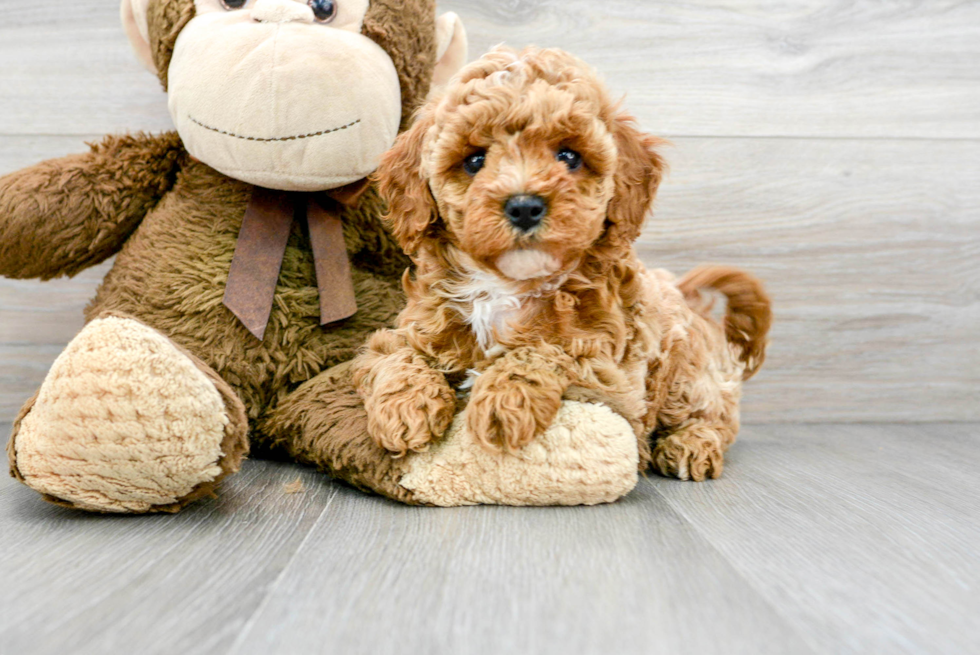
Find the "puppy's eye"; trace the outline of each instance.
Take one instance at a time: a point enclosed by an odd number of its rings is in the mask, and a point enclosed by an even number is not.
[[[221,0],[221,3],[224,8],[228,10],[233,10],[240,9],[247,4],[247,0]]]
[[[314,16],[318,23],[329,23],[336,17],[338,8],[337,3],[333,0],[308,0],[308,4],[313,10]]]
[[[583,166],[583,158],[579,153],[569,148],[563,148],[556,154],[556,159],[561,162],[565,163],[570,171],[577,171]]]
[[[466,158],[463,163],[463,167],[467,174],[471,176],[477,175],[484,166],[486,161],[486,152],[478,152]]]

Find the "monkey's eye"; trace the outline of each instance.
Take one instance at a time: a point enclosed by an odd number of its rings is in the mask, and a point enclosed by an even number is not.
[[[225,9],[232,10],[240,9],[247,4],[247,0],[221,0],[221,4]]]
[[[333,0],[308,0],[308,5],[312,8],[316,20],[321,23],[329,23],[337,16],[337,3]]]
[[[583,157],[577,152],[567,147],[562,149],[556,154],[556,159],[561,162],[565,163],[569,170],[574,172],[580,169],[583,164]]]
[[[478,152],[466,158],[463,163],[463,167],[466,173],[471,176],[477,175],[484,166],[486,161],[486,152]]]

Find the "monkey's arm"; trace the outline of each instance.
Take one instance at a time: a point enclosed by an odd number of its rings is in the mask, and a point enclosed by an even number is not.
[[[92,146],[89,153],[50,160],[0,178],[0,275],[20,279],[70,276],[99,263],[116,253],[147,213],[173,185],[184,151],[177,133],[158,135],[141,134],[107,138]]]

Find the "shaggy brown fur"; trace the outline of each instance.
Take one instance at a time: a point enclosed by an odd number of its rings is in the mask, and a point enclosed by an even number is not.
[[[434,3],[430,0],[372,0],[370,8],[365,16],[362,32],[386,50],[392,58],[397,69],[401,88],[403,109],[401,129],[407,128],[416,109],[425,99],[429,92],[436,52]],[[406,16],[412,17],[412,21],[405,21]]]
[[[91,152],[42,163],[0,179],[0,216],[3,238],[0,242],[0,275],[20,279],[39,278],[45,280],[65,275],[70,276],[101,262],[118,252],[146,215],[173,186],[178,171],[185,159],[176,132],[156,137],[141,134],[122,137],[109,137],[91,147]]]
[[[365,411],[346,377],[326,369],[351,359],[370,333],[391,323],[405,300],[398,279],[410,262],[379,220],[385,208],[375,188],[369,189],[356,209],[346,210],[342,218],[359,312],[349,320],[321,328],[313,257],[304,225],[294,224],[277,287],[274,307],[264,340],[259,343],[221,302],[230,264],[252,186],[225,176],[187,156],[177,135],[109,137],[87,154],[49,161],[0,179],[0,274],[12,278],[49,278],[74,274],[117,253],[116,261],[85,313],[88,321],[111,313],[127,315],[160,332],[191,354],[224,394],[244,406],[254,447],[266,452],[273,448],[300,461],[320,466],[355,484],[410,502],[412,495],[396,486],[398,464],[364,435]],[[435,62],[435,0],[372,0],[362,31],[390,53],[401,80],[405,116],[409,116],[427,94]],[[176,37],[193,15],[193,0],[153,0],[148,10],[151,48],[163,84]],[[225,451],[238,457],[247,446],[244,427]],[[8,450],[15,475],[14,433]]]
[[[638,131],[632,119],[620,112],[590,68],[562,51],[529,49],[519,53],[501,47],[463,71],[459,83],[429,104],[384,160],[378,173],[381,191],[389,201],[391,229],[416,263],[414,276],[403,279],[408,301],[395,329],[377,332],[355,365],[355,380],[369,412],[368,430],[379,444],[399,456],[424,449],[444,432],[454,409],[456,390],[472,385],[467,413],[470,430],[488,445],[517,449],[529,443],[552,422],[563,398],[605,401],[633,423],[645,459],[666,474],[699,480],[721,474],[723,454],[737,432],[739,383],[760,365],[769,323],[769,302],[757,280],[739,270],[711,268],[698,271],[676,286],[667,272],[645,270],[632,249],[660,182],[663,163],[655,149],[661,141]],[[502,209],[509,197],[529,193],[545,199],[549,208],[541,226],[525,233],[510,224]],[[681,291],[693,297],[701,287],[712,287],[729,296],[728,339],[704,309],[690,307]],[[555,156],[567,147],[581,154],[585,164],[577,170]],[[474,153],[485,155],[485,167],[473,176],[464,170],[464,161]],[[647,437],[654,431],[660,438],[651,457]]]
[[[177,38],[182,30],[195,15],[195,9],[194,0],[152,0],[147,7],[147,20],[149,31],[151,53],[159,78],[164,89],[168,89],[168,71]]]
[[[299,385],[329,367],[351,359],[371,331],[390,323],[404,301],[392,271],[400,265],[394,262],[371,262],[385,252],[394,253],[394,244],[364,253],[362,249],[384,240],[378,196],[372,192],[352,215],[344,215],[345,236],[354,267],[353,275],[359,310],[351,319],[321,328],[313,255],[303,225],[294,224],[276,289],[276,299],[265,338],[260,343],[222,303],[225,283],[251,187],[225,177],[203,164],[190,161],[179,174],[174,188],[146,218],[120,251],[114,264],[85,314],[90,321],[108,311],[130,315],[158,330],[203,360],[234,387],[248,409],[249,419],[259,419]]]

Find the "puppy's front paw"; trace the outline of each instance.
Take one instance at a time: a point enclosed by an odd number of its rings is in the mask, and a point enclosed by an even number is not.
[[[368,431],[378,445],[401,456],[410,451],[423,451],[432,440],[440,438],[446,431],[455,413],[455,394],[445,382],[429,381],[427,384],[409,384],[399,390],[384,394],[377,394],[365,399],[365,407],[368,417]]]
[[[514,450],[524,447],[550,426],[561,405],[561,395],[549,393],[540,387],[525,381],[510,380],[505,384],[476,386],[467,408],[467,426],[471,434],[486,445]]]
[[[712,429],[683,429],[666,436],[657,441],[652,457],[654,467],[663,475],[684,480],[704,481],[709,478],[714,479],[721,477],[723,469],[724,450],[720,436]]]

